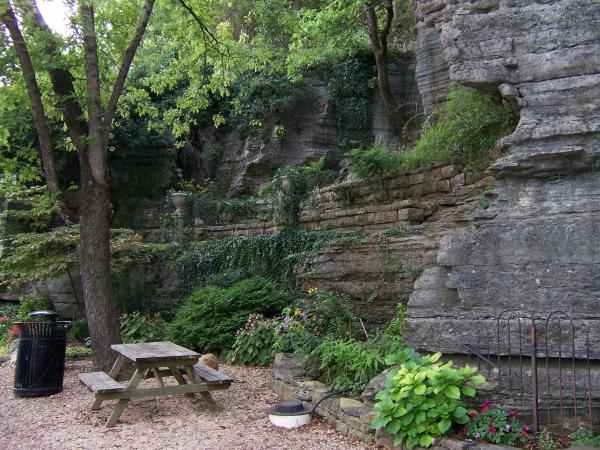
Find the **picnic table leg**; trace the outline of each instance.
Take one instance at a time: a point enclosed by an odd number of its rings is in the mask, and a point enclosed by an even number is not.
[[[120,399],[117,404],[106,424],[106,428],[113,427],[118,421],[126,406],[130,399]],[[148,369],[141,369],[137,368],[135,372],[126,389],[126,390],[135,389],[139,385],[140,381],[144,378],[146,374]]]
[[[216,411],[220,409],[208,391],[203,391],[199,393],[211,411]],[[195,373],[192,366],[185,366],[186,372],[190,380],[194,383],[199,382],[198,378]]]
[[[108,374],[110,377],[116,380],[119,373],[125,361],[124,357],[121,355],[119,355],[116,360]],[[93,410],[99,410],[104,400],[98,398],[95,398],[90,409]]]
[[[174,366],[168,366],[171,372],[178,383],[178,384],[182,385],[186,385],[187,383],[183,376],[182,376],[181,372],[179,368]],[[192,397],[195,395],[192,393],[187,393],[189,394],[184,394],[188,397]]]

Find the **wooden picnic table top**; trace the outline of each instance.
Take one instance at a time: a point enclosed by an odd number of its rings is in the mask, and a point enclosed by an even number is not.
[[[201,355],[193,351],[168,341],[154,342],[134,344],[120,344],[112,345],[111,348],[116,352],[135,363],[145,363],[169,361],[190,362],[192,364],[198,360]]]

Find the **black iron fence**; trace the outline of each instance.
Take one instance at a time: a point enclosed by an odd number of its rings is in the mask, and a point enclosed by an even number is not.
[[[558,425],[562,436],[567,429],[572,431],[583,424],[594,430],[594,411],[599,405],[598,393],[593,391],[596,377],[592,377],[592,362],[600,359],[600,355],[591,348],[587,326],[588,322],[584,320],[577,324],[575,319],[563,311],[554,311],[544,317],[534,314],[528,317],[516,310],[505,310],[496,319],[496,329],[466,345],[469,364],[475,359],[479,370],[491,380],[496,381],[523,404],[530,403],[532,422],[532,428],[537,432],[542,424],[549,427]]]

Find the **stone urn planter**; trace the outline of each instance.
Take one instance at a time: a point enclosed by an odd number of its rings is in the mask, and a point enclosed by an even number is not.
[[[183,192],[175,192],[170,194],[171,201],[173,205],[174,205],[176,209],[175,214],[178,215],[184,215],[183,207],[184,207],[187,201],[188,195],[187,193]]]
[[[188,194],[184,192],[175,192],[170,194],[171,201],[176,209],[173,216],[175,223],[175,227],[176,231],[175,240],[177,242],[182,242],[184,235],[184,228],[185,224],[184,218],[186,214],[183,207],[187,204]]]

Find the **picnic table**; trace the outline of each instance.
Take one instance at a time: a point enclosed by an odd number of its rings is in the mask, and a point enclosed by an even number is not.
[[[114,426],[118,421],[130,399],[180,394],[192,395],[198,393],[202,396],[210,409],[217,409],[216,405],[209,391],[227,389],[234,379],[218,371],[212,369],[198,362],[201,355],[171,342],[166,341],[135,344],[118,344],[110,347],[119,355],[109,373],[101,372],[81,373],[78,378],[91,390],[96,394],[91,409],[98,410],[104,401],[111,400],[119,400],[106,424],[107,428]],[[130,362],[136,370],[125,387],[117,380],[126,362]],[[147,378],[155,378],[158,387],[138,387],[141,381]],[[166,385],[163,377],[174,377],[178,385]]]

